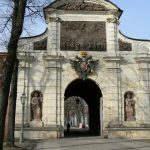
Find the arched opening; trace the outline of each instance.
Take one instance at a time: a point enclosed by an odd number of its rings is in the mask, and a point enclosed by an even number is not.
[[[100,125],[100,99],[102,96],[102,95],[101,91],[99,87],[94,81],[90,79],[85,80],[79,79],[75,79],[77,80],[72,81],[67,87],[65,91],[65,101],[69,98],[74,96],[75,97],[79,97],[85,101],[88,106],[88,110],[89,118],[88,123],[89,121],[89,129],[88,131],[89,135],[100,135],[101,133],[100,134],[101,129]]]

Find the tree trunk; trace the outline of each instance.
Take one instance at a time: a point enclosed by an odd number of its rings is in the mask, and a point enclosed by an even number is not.
[[[4,137],[4,141],[7,141],[8,130],[9,126],[9,115],[10,107],[9,109],[10,105],[10,97],[8,100],[8,104],[6,113],[5,126]]]
[[[25,11],[27,0],[17,0],[19,1],[15,1],[14,9],[12,19],[12,26],[10,39],[8,45],[8,52],[4,66],[2,81],[2,95],[0,105],[1,105],[0,110],[0,146],[0,150],[3,150],[3,146],[4,130],[5,123],[6,113],[8,102],[9,93],[11,81],[12,76],[15,63],[16,59],[16,56],[18,44],[19,39],[22,32],[24,19]]]
[[[0,117],[1,115],[0,120],[0,149],[2,150],[3,148],[3,143],[4,129],[5,121],[6,113],[8,102],[9,92],[11,80],[11,76],[13,71],[13,68],[12,67],[14,62],[15,62],[14,58],[16,58],[16,55],[14,51],[11,56],[9,52],[7,58],[8,56],[8,58],[4,67],[5,67],[3,73],[3,77],[2,82],[3,80],[2,84],[3,82],[2,89],[1,105],[0,112]]]
[[[11,85],[11,89],[9,101],[10,103],[8,104],[10,104],[8,108],[9,108],[8,115],[8,122],[7,137],[7,142],[9,146],[14,146],[14,138],[15,122],[15,114],[16,106],[17,92],[17,88],[18,72],[18,66],[19,62],[17,58],[16,60],[16,63],[15,64],[12,78]]]

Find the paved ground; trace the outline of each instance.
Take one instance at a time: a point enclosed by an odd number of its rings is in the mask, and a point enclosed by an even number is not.
[[[15,143],[15,147],[11,147],[9,146],[5,143],[4,142],[3,150],[31,150],[35,149],[33,148],[39,141],[25,140],[21,145],[17,140]]]
[[[144,140],[145,139],[139,140],[135,140],[115,139],[107,139],[102,138],[99,136],[91,136],[88,131],[87,129],[81,129],[71,128],[71,132],[69,133],[65,132],[65,138],[59,139],[41,140],[25,140],[24,143],[20,144],[17,141],[16,143],[17,147],[13,148],[6,146],[4,146],[4,150],[150,150],[150,139]]]
[[[67,138],[43,141],[43,142],[37,144],[37,146],[33,149],[36,150],[150,150],[150,140],[133,140],[115,139],[105,139],[98,137],[81,137],[77,138]]]

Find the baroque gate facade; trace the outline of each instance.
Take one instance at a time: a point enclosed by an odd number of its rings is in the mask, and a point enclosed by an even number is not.
[[[26,94],[24,122],[24,137],[30,139],[38,139],[63,137],[64,125],[64,106],[65,92],[70,83],[77,79],[80,79],[84,81],[89,80],[93,81],[98,86],[101,93],[99,103],[100,123],[99,121],[100,130],[99,135],[111,137],[145,138],[149,136],[150,112],[150,82],[149,78],[150,48],[150,41],[136,40],[125,36],[118,30],[119,20],[123,11],[110,1],[102,0],[61,0],[59,1],[55,1],[45,8],[44,9],[44,14],[47,25],[46,31],[40,35],[32,37],[20,39],[18,51],[18,57],[20,61],[19,69],[18,90],[18,95],[16,115],[16,137],[20,137],[21,111],[21,106],[20,97],[22,93]]]

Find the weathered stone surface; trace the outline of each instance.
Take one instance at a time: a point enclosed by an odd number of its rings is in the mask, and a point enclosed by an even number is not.
[[[25,108],[25,124],[30,124],[31,119],[30,108],[31,93],[35,90],[41,91],[43,95],[42,112],[43,129],[52,125],[55,126],[54,130],[50,130],[48,134],[53,135],[57,135],[60,126],[64,127],[64,106],[65,92],[68,86],[74,81],[79,78],[79,76],[69,63],[69,59],[74,59],[80,52],[78,51],[82,50],[94,59],[100,61],[94,73],[88,75],[88,79],[93,81],[97,86],[101,92],[102,97],[97,102],[96,106],[100,105],[98,114],[99,114],[99,123],[102,135],[109,132],[107,127],[113,127],[120,128],[120,131],[110,131],[110,137],[120,137],[120,136],[129,138],[133,136],[133,138],[141,137],[144,138],[149,137],[148,132],[141,132],[148,127],[150,123],[150,102],[149,98],[150,96],[149,87],[150,78],[149,74],[150,66],[149,56],[150,52],[150,42],[147,41],[133,40],[119,33],[118,32],[118,23],[112,18],[119,19],[118,14],[115,14],[113,10],[108,13],[104,12],[81,11],[83,10],[75,11],[66,11],[56,10],[55,12],[47,11],[48,18],[59,18],[59,21],[55,20],[48,21],[48,31],[41,36],[29,39],[23,39],[19,41],[26,44],[22,50],[28,51],[31,56],[34,56],[34,61],[27,61],[24,58],[20,63],[20,68],[18,82],[18,95],[16,117],[16,124],[21,124],[21,106],[20,97],[25,86],[25,90],[28,96]],[[125,109],[124,94],[128,91],[132,91],[135,95],[134,99],[135,101],[135,112],[136,119],[134,122],[130,121],[126,121],[124,109]],[[47,51],[34,51],[34,42],[37,42],[47,37]],[[25,131],[26,138],[48,138],[48,136],[44,137],[45,132],[41,132],[38,130],[34,132],[35,136],[31,135],[32,132]],[[126,131],[122,128],[130,128],[134,126],[133,130]],[[118,42],[119,38],[122,42],[119,49]],[[85,69],[86,65],[81,63],[81,66]],[[92,96],[89,102],[95,101]],[[91,95],[90,90],[85,94]],[[22,54],[23,54],[20,49],[17,51]],[[29,46],[32,47],[29,52]],[[78,91],[82,90],[77,87]],[[34,126],[30,129],[34,130]],[[94,87],[88,86],[92,89]]]
[[[36,50],[47,50],[47,38],[44,38],[44,39],[40,41],[34,42],[34,45],[33,49]]]
[[[132,44],[121,40],[119,38],[119,50],[122,51],[132,51]]]
[[[108,10],[105,6],[98,4],[90,3],[82,1],[83,2],[73,2],[69,3],[69,2],[66,4],[62,6],[58,7],[57,8],[57,9],[66,10],[79,10],[94,11],[108,11]]]
[[[43,122],[40,120],[34,120],[30,122],[30,127],[43,127]]]
[[[91,22],[79,21],[81,22],[74,21],[68,22],[70,21],[64,22],[66,21],[62,22],[61,21],[60,39],[60,49],[64,51],[102,51],[106,51],[107,47],[106,40],[106,27],[105,22]]]

